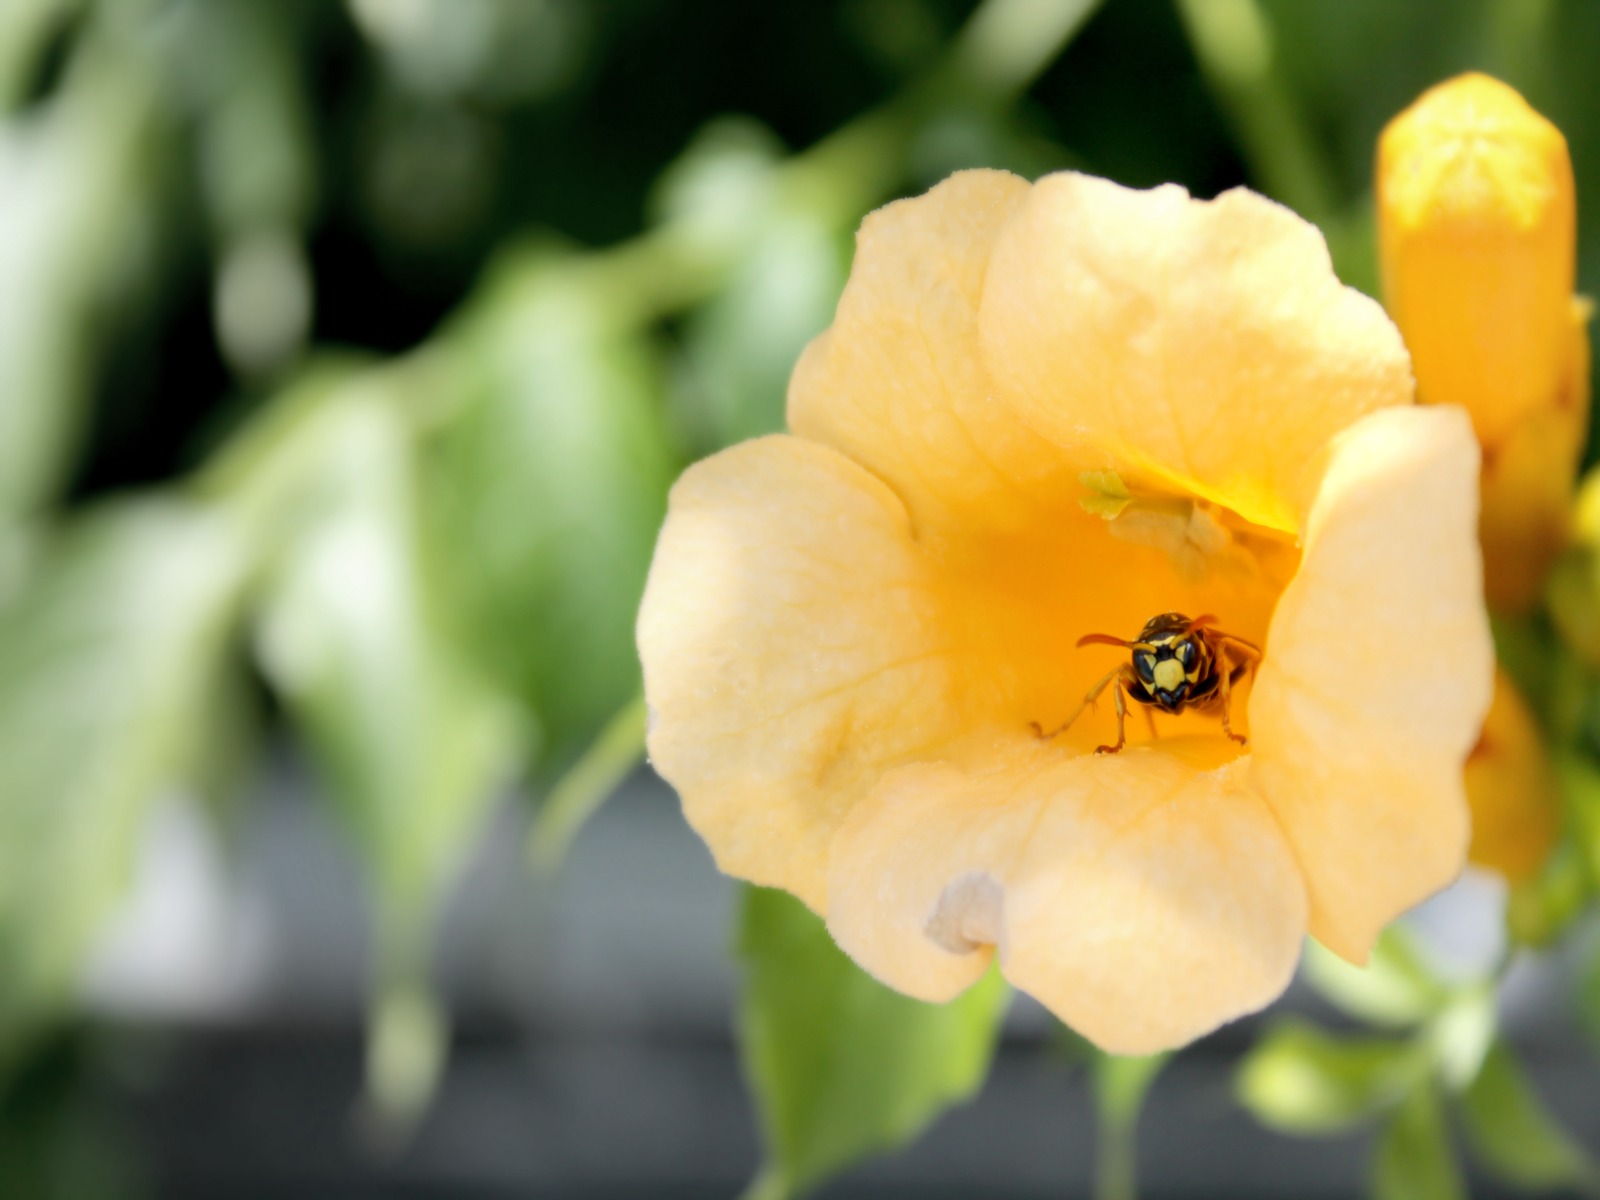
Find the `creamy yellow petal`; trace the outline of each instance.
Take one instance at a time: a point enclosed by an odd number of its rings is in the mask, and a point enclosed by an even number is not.
[[[1467,74],[1431,89],[1387,127],[1380,140],[1376,178],[1384,296],[1414,358],[1420,400],[1466,406],[1485,446],[1496,447],[1529,413],[1547,404],[1563,385],[1576,266],[1576,205],[1572,167],[1563,135],[1507,85],[1481,74]]]
[[[947,637],[930,609],[927,568],[911,543],[905,508],[886,487],[829,447],[776,435],[734,447],[690,468],[674,487],[640,613],[638,636],[651,722],[648,744],[652,763],[680,793],[688,820],[707,842],[722,870],[757,883],[785,887],[820,910],[825,898],[825,849],[839,821],[890,765],[947,738],[965,718],[946,663]]]
[[[1040,180],[1001,233],[993,251],[980,312],[980,342],[998,395],[1031,427],[1059,445],[1086,443],[1161,484],[1219,502],[1259,525],[1294,531],[1316,480],[1312,468],[1330,436],[1376,408],[1410,402],[1410,366],[1397,331],[1374,301],[1337,282],[1320,232],[1288,210],[1243,189],[1200,203],[1173,185],[1142,193],[1078,174],[1059,174]]]
[[[943,765],[917,765],[895,771],[846,819],[833,843],[828,921],[835,938],[864,968],[897,989],[928,1000],[946,1000],[979,977],[997,946],[1005,976],[1103,1049],[1116,1053],[1148,1053],[1182,1044],[1275,998],[1289,982],[1305,930],[1305,898],[1295,861],[1268,809],[1249,788],[1243,761],[1207,770],[1167,750],[1130,749],[1117,756],[1071,756],[1034,744],[1011,751],[1005,768],[974,776]]]
[[[1310,891],[1312,934],[1339,954],[1361,962],[1383,925],[1457,876],[1464,862],[1469,830],[1461,770],[1489,704],[1494,659],[1482,599],[1476,523],[1478,451],[1467,416],[1457,408],[1409,407],[1373,414],[1337,439],[1309,517],[1300,571],[1280,599],[1249,708],[1255,775],[1294,847]]]
[[[992,390],[977,350],[977,309],[993,239],[1030,190],[1024,179],[999,171],[966,171],[953,176],[923,195],[891,204],[869,215],[858,233],[855,261],[832,327],[810,345],[794,371],[789,394],[788,421],[793,432],[835,446],[883,479],[904,499],[920,532],[947,531],[955,508],[958,521],[980,508],[987,528],[996,531],[1015,525],[1035,506],[1031,499],[1043,481],[1071,476],[1058,450],[992,402]]]
[[[1553,849],[1559,833],[1560,799],[1555,775],[1539,726],[1513,681],[1501,670],[1497,675],[1493,700],[1478,742],[1466,763],[1465,782],[1473,825],[1470,862],[1497,872],[1514,884],[1534,877]]]

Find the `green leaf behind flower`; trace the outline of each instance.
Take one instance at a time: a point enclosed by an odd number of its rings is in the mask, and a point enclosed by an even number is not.
[[[746,976],[739,1031],[746,1072],[760,1106],[769,1162],[751,1194],[767,1200],[799,1194],[864,1156],[908,1142],[944,1109],[975,1094],[985,1079],[1010,993],[995,971],[949,1005],[930,1005],[896,994],[861,971],[833,942],[822,921],[799,901],[780,891],[747,888],[738,947]]]
[[[190,783],[211,732],[207,696],[224,662],[245,559],[235,528],[212,512],[176,501],[149,501],[106,508],[80,521],[46,551],[22,591],[0,613],[0,962],[0,1061],[69,999],[84,956],[127,882],[147,818],[164,790]]]
[[[346,385],[301,430],[307,444],[285,490],[300,508],[298,536],[284,546],[273,567],[263,605],[260,638],[263,667],[311,748],[330,795],[364,860],[375,901],[379,996],[370,1069],[374,1101],[390,1116],[408,1118],[425,1102],[442,1059],[443,1026],[426,995],[424,983],[436,907],[516,758],[518,732],[510,706],[476,676],[451,640],[418,514],[417,483],[408,436],[383,376],[371,376]]]
[[[1300,1135],[1325,1135],[1343,1132],[1398,1103],[1419,1080],[1426,1064],[1414,1046],[1405,1041],[1376,1038],[1340,1038],[1304,1021],[1286,1020],[1276,1025],[1253,1046],[1243,1062],[1236,1082],[1240,1101],[1262,1124],[1285,1133]]]
[[[1492,1044],[1474,1081],[1463,1094],[1460,1106],[1473,1151],[1486,1166],[1510,1183],[1523,1188],[1553,1188],[1587,1183],[1592,1190],[1600,1181],[1594,1163],[1561,1128],[1539,1098],[1509,1045],[1498,1039]]]
[[[1372,1191],[1373,1200],[1462,1200],[1467,1195],[1454,1154],[1439,1097],[1433,1088],[1419,1085],[1406,1098],[1380,1133],[1373,1164]]]
[[[1364,968],[1349,963],[1316,942],[1308,945],[1303,965],[1306,978],[1319,993],[1347,1014],[1387,1027],[1402,1027],[1418,1023],[1437,1011],[1447,999],[1447,990],[1434,978],[1410,933],[1401,925],[1392,925],[1380,935]]]
[[[466,322],[446,336],[451,371],[466,379],[461,404],[430,462],[438,532],[454,550],[448,587],[459,600],[478,662],[539,718],[546,773],[562,771],[642,688],[632,628],[674,470],[662,421],[660,367],[640,335],[611,321],[604,293],[565,273],[559,261],[512,262]]]

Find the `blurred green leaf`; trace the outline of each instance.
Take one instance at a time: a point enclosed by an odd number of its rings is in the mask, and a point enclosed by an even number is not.
[[[1380,1133],[1374,1159],[1372,1194],[1375,1200],[1464,1200],[1467,1194],[1455,1159],[1439,1098],[1432,1088],[1424,1084],[1411,1091]]]
[[[1483,1163],[1506,1181],[1523,1188],[1549,1188],[1599,1182],[1594,1164],[1556,1122],[1535,1092],[1508,1044],[1497,1038],[1484,1058],[1476,1077],[1462,1095],[1461,1110],[1472,1148]]]
[[[1455,991],[1427,1032],[1442,1081],[1451,1089],[1460,1090],[1478,1075],[1495,1033],[1497,1018],[1495,980],[1465,986]]]
[[[1373,1038],[1340,1038],[1299,1020],[1285,1020],[1272,1027],[1252,1048],[1241,1065],[1237,1081],[1238,1099],[1263,1125],[1294,1135],[1316,1135],[1342,1132],[1397,1103],[1423,1077],[1425,1065],[1415,1047],[1408,1042]]]
[[[1510,675],[1518,690],[1545,722],[1549,724],[1545,706],[1552,690],[1554,670],[1559,659],[1567,657],[1549,621],[1540,614],[1535,617],[1508,618],[1495,616],[1491,620],[1497,663]]]
[[[479,660],[537,714],[544,740],[542,759],[550,771],[561,771],[642,687],[632,630],[675,464],[666,444],[658,365],[636,332],[613,326],[601,295],[556,265],[522,262],[509,267],[464,325],[449,335],[449,361],[470,378],[463,405],[440,435],[430,484],[441,536],[453,551],[450,585],[461,600]]]
[[[1551,853],[1537,875],[1510,888],[1507,909],[1507,926],[1512,939],[1523,944],[1538,947],[1549,945],[1561,937],[1583,910],[1592,888],[1588,867],[1582,854],[1571,838],[1564,838]]]
[[[696,402],[703,407],[710,449],[784,429],[788,380],[803,347],[829,324],[847,275],[847,233],[799,203],[791,202],[770,212],[738,263],[728,283],[689,323],[686,340]]]
[[[264,721],[256,686],[246,664],[230,655],[216,667],[207,682],[207,735],[195,750],[188,781],[209,815],[224,827],[233,823],[254,779],[263,737]]]
[[[235,528],[210,512],[178,501],[149,501],[108,507],[85,519],[47,550],[28,584],[0,613],[0,962],[0,1055],[68,998],[81,961],[125,885],[146,819],[162,789],[185,783],[210,735],[210,687],[219,670],[248,556]]]
[[[745,1068],[760,1105],[769,1163],[752,1194],[767,1200],[799,1194],[868,1153],[900,1145],[914,1137],[945,1108],[976,1093],[985,1079],[1010,992],[996,971],[946,1006],[926,1004],[895,993],[866,975],[834,944],[820,918],[785,892],[747,888],[738,950],[746,972],[739,1033]]]
[[[50,39],[60,33],[76,10],[81,6],[83,0],[7,0],[0,8],[0,113],[10,110],[26,97]]]
[[[78,1030],[68,1030],[39,1040],[0,1088],[0,1195],[31,1200],[148,1200],[148,1192],[140,1175],[140,1150],[103,1084],[108,1065],[92,1037]]]
[[[1600,881],[1600,768],[1587,756],[1563,750],[1556,753],[1554,758],[1569,829],[1587,870],[1591,884]]]
[[[508,707],[467,668],[452,644],[437,593],[438,563],[422,536],[411,447],[388,376],[372,375],[352,384],[300,431],[306,473],[293,499],[302,509],[298,536],[286,543],[273,569],[263,604],[259,640],[264,671],[309,742],[319,768],[369,871],[377,908],[379,1014],[371,1067],[376,1103],[395,1117],[412,1116],[434,1082],[392,1064],[439,1063],[439,1053],[415,1053],[416,1037],[395,1038],[428,1025],[412,1018],[420,1006],[390,1002],[417,991],[425,975],[436,907],[514,763],[517,730]],[[406,1048],[402,1056],[379,1052],[398,1045]]]
[[[683,153],[662,172],[655,185],[650,204],[652,219],[658,223],[678,225],[690,241],[702,247],[746,246],[756,235],[772,208],[780,185],[779,169],[787,150],[773,132],[759,122],[745,117],[723,117],[712,120],[696,134]]]
[[[62,85],[41,108],[0,123],[0,271],[13,301],[0,306],[0,514],[31,513],[57,497],[70,466],[106,329],[140,264],[140,251],[148,244],[154,212],[152,131],[158,110],[154,87],[136,57],[119,53],[105,38],[86,36],[78,42]]]
[[[1595,1048],[1600,1049],[1600,941],[1596,941],[1588,948],[1587,957],[1580,970],[1577,988],[1577,1015],[1580,1026]]]
[[[1390,1027],[1414,1025],[1434,1013],[1446,1001],[1447,990],[1433,977],[1411,934],[1402,925],[1390,925],[1374,944],[1366,967],[1354,966],[1316,942],[1309,943],[1303,962],[1304,976],[1321,995],[1345,1012],[1369,1022]]]
[[[1573,655],[1592,668],[1600,665],[1600,553],[1586,544],[1568,548],[1552,569],[1546,589],[1545,598],[1552,621],[1569,655]]]
[[[661,177],[654,198],[653,209],[704,255],[727,260],[729,267],[715,294],[690,317],[685,332],[686,369],[675,398],[690,442],[703,452],[783,429],[788,378],[804,345],[829,323],[848,271],[849,231],[860,212],[840,206],[830,171],[807,170],[805,157],[787,175],[780,169],[784,146],[767,128],[744,118],[711,121]]]

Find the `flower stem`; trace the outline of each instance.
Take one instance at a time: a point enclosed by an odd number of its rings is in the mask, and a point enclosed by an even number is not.
[[[643,757],[647,713],[643,696],[639,696],[614,715],[581,758],[555,785],[534,822],[528,838],[527,850],[530,861],[543,870],[552,871],[559,866],[577,833]]]
[[[1098,1121],[1097,1150],[1093,1194],[1096,1200],[1137,1200],[1137,1124],[1144,1100],[1155,1078],[1170,1057],[1167,1053],[1144,1057],[1102,1055],[1096,1055],[1093,1068],[1093,1085]]]
[[[1321,227],[1335,221],[1342,215],[1331,168],[1276,66],[1276,50],[1270,23],[1257,0],[1178,0],[1178,10],[1203,74],[1231,116],[1244,154],[1262,189]]]
[[[1098,1140],[1093,1192],[1094,1200],[1137,1200],[1136,1151],[1135,1131],[1131,1125],[1102,1125]]]

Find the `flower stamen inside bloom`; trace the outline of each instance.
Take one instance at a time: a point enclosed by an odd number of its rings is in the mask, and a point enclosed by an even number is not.
[[[1112,536],[1127,542],[1163,550],[1179,573],[1190,582],[1199,582],[1217,571],[1246,579],[1256,572],[1255,556],[1238,543],[1225,510],[1210,502],[1172,494],[1134,494],[1115,470],[1082,472],[1078,478],[1090,493],[1078,501],[1083,510],[1104,519]]]

